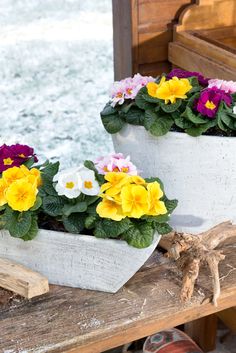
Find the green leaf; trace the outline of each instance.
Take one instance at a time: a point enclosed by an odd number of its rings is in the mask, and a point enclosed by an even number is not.
[[[143,97],[147,102],[159,104],[161,101],[157,98],[153,97],[149,95],[148,96],[148,92],[147,94],[143,94]]]
[[[149,102],[145,99],[143,95],[146,94],[147,96],[147,91],[146,87],[143,87],[138,93],[136,96],[135,101],[136,104],[139,108],[145,110],[152,109],[156,106],[154,104]]]
[[[11,236],[19,238],[21,238],[29,232],[31,225],[31,212],[21,212],[13,211],[11,217],[9,217],[7,223],[6,222],[6,227],[9,231],[11,235]]]
[[[193,127],[195,125],[192,122],[183,117],[179,116],[177,118],[176,116],[174,120],[176,125],[177,126],[184,130],[185,129]]]
[[[47,175],[42,173],[41,176],[42,182],[42,186],[40,188],[40,196],[43,196],[44,192],[45,193],[52,196],[57,196],[57,193],[54,187],[53,182],[51,177]]]
[[[31,158],[27,160],[27,161],[23,163],[26,167],[30,169],[35,163],[34,157],[31,157]]]
[[[85,160],[84,162],[84,166],[89,169],[95,172],[95,174],[96,178],[100,185],[104,183],[105,181],[104,176],[98,173],[97,169],[96,169],[95,165],[92,161],[88,160]]]
[[[113,134],[114,134],[120,131],[124,125],[125,124],[121,117],[120,117],[118,113],[117,114],[101,116],[102,122],[104,126],[104,127],[108,133]]]
[[[64,216],[62,220],[65,228],[68,232],[78,234],[84,229],[85,225],[85,217],[87,217],[83,214],[74,213],[67,217]]]
[[[159,116],[155,121],[150,127],[150,133],[155,136],[162,136],[169,132],[171,128],[174,123],[174,120],[169,116]]]
[[[43,209],[45,213],[51,216],[55,217],[63,214],[63,210],[64,204],[63,200],[59,197],[51,196],[47,196],[43,198]]]
[[[155,226],[156,231],[160,234],[167,234],[171,232],[173,230],[171,226],[167,223],[156,223]]]
[[[174,211],[178,204],[178,200],[176,199],[170,200],[165,197],[163,200],[165,204],[167,211],[168,209],[168,214],[172,213]]]
[[[136,107],[132,107],[127,113],[125,116],[125,119],[127,123],[134,125],[143,125],[145,117],[145,112]]]
[[[102,109],[101,115],[104,116],[110,115],[117,114],[117,110],[116,109],[112,107],[110,103],[107,103],[103,110]]]
[[[35,203],[33,207],[31,207],[30,211],[35,211],[39,209],[41,207],[42,203],[42,199],[38,194],[35,202]]]
[[[66,216],[68,216],[72,214],[73,213],[78,213],[85,212],[87,209],[87,203],[83,201],[81,202],[77,202],[75,205],[65,204],[62,210],[63,214]]]
[[[215,119],[203,125],[195,126],[191,128],[185,130],[186,133],[193,137],[195,137],[199,136],[203,133],[205,132],[212,127],[214,127],[216,125],[216,121]]]
[[[170,219],[168,212],[167,214],[155,216],[145,216],[146,221],[148,222],[161,223],[165,223],[169,221],[169,217]]]
[[[144,126],[147,131],[149,131],[152,125],[156,120],[158,116],[154,111],[148,110],[146,111],[145,112]]]
[[[226,112],[222,112],[221,115],[221,122],[222,120],[224,124],[232,130],[234,130],[235,129],[234,124],[234,118],[233,118],[228,114]]]
[[[90,215],[86,217],[85,222],[85,228],[90,229],[94,228],[98,219],[98,216],[94,215]]]
[[[187,118],[190,121],[195,124],[202,124],[207,123],[208,119],[200,117],[200,116],[194,114],[192,110],[188,105],[185,110],[181,115],[181,117]]]
[[[160,104],[161,108],[164,112],[169,114],[174,112],[181,106],[182,102],[183,101],[179,99],[175,102],[177,103],[169,104],[162,103]]]
[[[96,226],[94,233],[96,237],[107,238],[116,238],[129,229],[132,225],[132,223],[130,219],[126,217],[120,221],[116,221],[109,219],[100,219]]]
[[[148,223],[138,224],[133,223],[133,226],[128,229],[127,231],[122,234],[122,238],[127,241],[128,244],[137,248],[144,248],[150,246],[152,243],[154,235],[154,230],[152,226]]]
[[[50,161],[45,167],[41,169],[41,173],[42,177],[46,176],[49,179],[53,179],[53,177],[57,174],[59,169],[59,164],[60,166],[59,162],[51,163]]]
[[[121,106],[121,111],[125,114],[127,114],[132,106],[136,105],[134,104],[136,103],[132,102],[128,104],[126,103]]]
[[[29,231],[21,238],[25,241],[28,241],[34,239],[38,233],[38,222],[37,217],[32,217],[31,225]]]

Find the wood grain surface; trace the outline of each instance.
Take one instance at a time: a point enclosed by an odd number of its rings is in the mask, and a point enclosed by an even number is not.
[[[5,302],[0,311],[0,352],[23,353],[67,352],[74,353],[98,353],[159,331],[168,328],[197,319],[236,305],[236,271],[232,270],[236,265],[236,258],[235,247],[225,249],[226,259],[220,268],[222,291],[217,308],[210,303],[211,297],[211,280],[206,269],[202,271],[193,299],[187,304],[182,304],[179,299],[181,284],[181,278],[173,262],[164,258],[160,253],[155,253],[152,262],[148,264],[133,277],[124,288],[115,294],[102,293],[56,286],[51,286],[49,294],[33,299],[29,302],[20,301],[9,293],[9,303]]]
[[[47,293],[49,290],[48,279],[40,274],[12,261],[6,259],[0,258],[0,287],[10,290],[28,299]]]

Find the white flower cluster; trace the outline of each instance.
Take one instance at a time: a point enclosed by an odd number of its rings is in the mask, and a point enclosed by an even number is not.
[[[78,196],[82,193],[86,195],[94,196],[99,194],[100,188],[98,183],[95,177],[95,173],[91,170],[83,166],[78,166],[80,167],[65,170],[60,172],[54,177],[53,181],[57,183],[55,187],[56,191],[57,191],[58,195],[65,196],[70,199],[79,197]]]

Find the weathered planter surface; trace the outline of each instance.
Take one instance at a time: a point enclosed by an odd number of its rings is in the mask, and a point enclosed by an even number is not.
[[[171,218],[172,225],[179,231],[189,231],[196,233],[207,229],[225,220],[231,220],[236,222],[236,137],[225,137],[209,136],[191,137],[184,133],[171,132],[162,137],[154,137],[141,126],[135,126],[127,125],[117,134],[113,135],[113,141],[116,152],[122,152],[126,155],[130,155],[132,160],[143,173],[144,177],[151,176],[159,176],[164,182],[166,194],[170,198],[178,198],[179,204],[175,212]]]
[[[0,257],[11,259],[32,269],[35,270],[48,277],[50,283],[68,286],[114,293],[118,291],[140,268],[146,261],[152,253],[159,242],[160,236],[156,234],[153,244],[150,247],[142,249],[137,249],[128,245],[125,241],[109,239],[98,239],[92,236],[84,235],[76,235],[67,233],[44,230],[40,230],[37,236],[34,240],[27,242],[11,237],[7,231],[0,231]]]

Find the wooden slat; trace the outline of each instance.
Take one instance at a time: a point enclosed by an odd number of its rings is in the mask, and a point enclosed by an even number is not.
[[[49,287],[47,278],[38,273],[27,268],[21,265],[15,263],[6,259],[0,258],[0,287],[7,289],[24,297],[29,299],[46,293],[49,291]]]
[[[190,322],[185,325],[185,332],[202,348],[204,352],[209,352],[214,350],[216,346],[217,326],[217,316],[213,314],[197,320]]]
[[[195,52],[186,48],[179,44],[175,43],[170,43],[169,48],[169,58],[170,62],[186,70],[193,71],[197,71],[202,72],[205,76],[210,77],[216,77],[221,79],[230,80],[236,80],[236,70],[227,66],[223,65],[222,63],[211,60],[211,59],[198,54]]]
[[[0,312],[0,351],[8,350],[45,353],[50,352],[92,353],[101,352],[114,347],[174,326],[200,318],[236,305],[236,271],[229,272],[229,268],[226,264],[236,267],[236,256],[235,249],[227,249],[226,254],[226,261],[220,265],[220,275],[225,276],[222,282],[222,291],[217,308],[210,303],[211,293],[211,280],[206,269],[202,271],[193,299],[187,304],[180,303],[179,298],[181,279],[178,271],[173,263],[166,260],[158,255],[155,259],[154,266],[146,267],[136,274],[121,291],[115,294],[102,293],[63,287],[52,286],[50,293],[42,298],[34,298],[32,302],[25,305],[21,303],[11,303]]]

